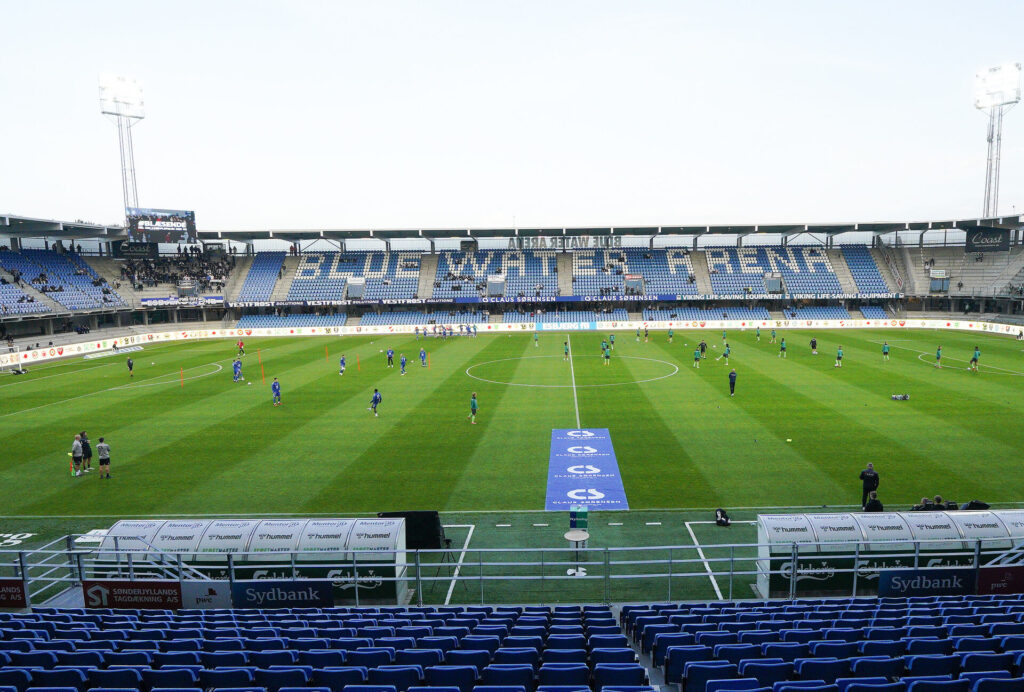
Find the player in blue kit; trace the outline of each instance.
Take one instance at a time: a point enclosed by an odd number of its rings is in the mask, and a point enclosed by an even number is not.
[[[237,382],[241,380],[244,381],[244,377],[242,375],[242,364],[240,359],[236,357],[232,364],[233,368],[233,381]]]
[[[343,376],[345,372],[346,366],[346,358],[344,354],[340,357],[339,366],[339,375]]]
[[[388,348],[386,353],[387,359],[387,367],[392,368],[394,367],[394,360],[393,362],[394,355],[394,351],[392,348]]]
[[[379,416],[378,415],[377,410],[377,406],[381,403],[382,397],[378,389],[375,389],[370,403],[370,407],[368,407],[368,411],[372,410],[375,417]]]
[[[281,393],[280,384],[277,377],[275,377],[272,383],[271,390],[272,388],[272,397],[273,405],[277,406],[281,404]]]
[[[420,337],[419,334],[419,328],[417,325],[414,329],[415,339],[418,341]]]
[[[407,360],[403,352],[400,357],[400,363],[401,375],[406,375],[406,366]]]
[[[424,349],[421,347],[419,355],[421,362],[421,367],[427,367],[427,355]]]

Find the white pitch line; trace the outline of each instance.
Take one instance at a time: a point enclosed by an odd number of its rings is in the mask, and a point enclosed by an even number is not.
[[[661,526],[663,522],[646,522],[645,525],[650,526]]]
[[[463,547],[456,565],[450,585],[445,598],[444,605],[449,605],[453,591],[457,582],[469,543],[474,531],[476,525],[469,525],[469,531],[464,543]],[[455,526],[466,526],[464,525],[452,525]]]
[[[3,385],[0,385],[0,387],[8,387],[20,384],[25,384],[39,381],[55,377],[77,374],[93,369],[115,365],[115,363],[104,363],[101,364],[69,372],[58,373],[41,377],[25,379]]]
[[[496,524],[495,527],[511,527],[511,524]]]
[[[691,538],[697,550],[699,556],[711,581],[712,586],[715,592],[717,599],[721,600],[723,596],[713,572],[693,531],[691,526],[691,522],[686,522],[685,524]]]
[[[574,403],[576,423],[577,430],[581,427],[575,378],[574,374],[573,357],[573,352],[571,344],[571,336],[567,334],[567,345],[569,349],[570,363],[570,369],[572,381],[572,388],[574,399]]]
[[[533,523],[533,526],[536,527],[547,527],[550,525],[546,523]]]

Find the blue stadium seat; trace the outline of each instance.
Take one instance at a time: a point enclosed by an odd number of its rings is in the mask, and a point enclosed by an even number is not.
[[[718,680],[734,678],[737,676],[737,665],[726,661],[692,661],[685,664],[682,676],[682,688],[689,692],[703,692],[706,683],[710,680]]]
[[[529,664],[536,670],[541,663],[541,657],[540,653],[537,649],[526,647],[502,647],[496,651],[493,659],[493,663],[500,664]]]
[[[528,664],[493,664],[483,669],[480,679],[480,684],[487,686],[522,686],[526,692],[532,691],[534,683],[534,667]]]
[[[749,660],[739,663],[738,674],[743,677],[752,677],[757,679],[761,685],[770,687],[777,682],[785,681],[793,676],[793,662],[758,660]]]
[[[835,682],[839,692],[846,692],[847,688],[853,685],[881,685],[888,684],[889,680],[884,677],[852,677],[850,678],[838,678]]]
[[[543,663],[538,670],[538,685],[553,685],[560,686],[571,685],[589,685],[590,670],[586,664],[560,663]]]
[[[376,685],[367,684],[363,685],[350,685],[345,688],[345,692],[396,692],[394,686],[386,685]]]
[[[957,673],[960,666],[960,658],[955,655],[916,655],[906,657],[905,661],[908,674],[912,676],[931,676]]]
[[[585,649],[575,648],[577,649],[545,649],[542,655],[542,663],[586,663],[588,659],[588,655]]]
[[[762,687],[756,679],[752,678],[738,678],[734,679],[718,679],[708,680],[704,686],[702,692],[725,692],[735,690],[749,691],[759,689]]]
[[[709,661],[713,659],[711,647],[696,645],[687,645],[685,646],[670,646],[667,651],[665,662],[665,678],[667,683],[677,683],[681,681],[686,663],[693,661]]]
[[[200,687],[204,689],[217,688],[237,688],[249,686],[255,681],[252,671],[242,668],[219,668],[217,669],[204,669],[200,671],[199,676]]]
[[[636,663],[599,663],[594,665],[593,672],[594,686],[599,689],[608,686],[635,686],[647,684],[646,670],[640,665]]]
[[[54,670],[40,670],[32,672],[32,685],[38,687],[56,687],[73,688],[81,692],[88,688],[88,681],[86,673],[77,669],[58,669]]]
[[[333,692],[341,692],[346,686],[361,684],[368,680],[368,671],[366,667],[358,666],[337,666],[313,670],[313,685],[327,687]]]
[[[961,672],[959,678],[969,680],[972,684],[978,680],[991,678],[994,679],[1008,679],[1012,678],[1012,674],[1008,671],[1004,670],[997,670],[993,671],[975,671]]]
[[[102,670],[98,669],[91,670],[88,675],[90,687],[111,687],[134,688],[141,688],[142,682],[142,677],[140,672],[134,669],[128,668]]]
[[[980,679],[973,682],[971,692],[1024,692],[1024,678],[1016,678],[1004,679],[988,678]]]
[[[630,648],[603,648],[599,649],[595,649],[591,652],[590,659],[593,664],[604,663],[635,663],[637,659],[636,653]]]
[[[369,669],[369,684],[389,685],[394,686],[398,692],[404,692],[410,687],[419,685],[424,679],[423,667],[417,665],[387,665]]]
[[[475,684],[478,677],[477,667],[465,665],[443,665],[429,667],[425,671],[426,682],[432,686],[446,686],[459,687],[462,692],[469,692]]]
[[[444,665],[451,666],[471,666],[475,668],[478,673],[491,662],[492,658],[491,653],[485,650],[460,650],[449,651],[446,655]]]
[[[845,692],[905,692],[906,690],[904,683],[897,681],[898,682],[872,684],[862,683],[857,683],[847,686]]]
[[[180,669],[152,670],[144,671],[142,675],[143,683],[150,688],[188,688],[195,687],[198,680],[198,675],[189,669],[179,668]]]
[[[1010,653],[978,652],[961,653],[961,662],[960,669],[965,672],[980,671],[1012,670],[1014,663],[1014,656]]]
[[[5,668],[7,669],[0,669],[0,687],[11,687],[16,688],[18,692],[25,692],[31,683],[32,677],[29,672],[21,669]]]
[[[918,680],[909,684],[907,688],[907,692],[970,692],[970,682],[966,680],[959,680],[937,681]]]

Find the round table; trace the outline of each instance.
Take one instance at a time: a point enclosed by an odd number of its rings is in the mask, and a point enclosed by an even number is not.
[[[590,536],[587,530],[579,529],[572,529],[564,534],[564,538],[572,544],[571,548],[575,550],[575,568],[567,570],[567,575],[572,576],[586,576],[586,569],[579,566],[579,550],[584,547]]]

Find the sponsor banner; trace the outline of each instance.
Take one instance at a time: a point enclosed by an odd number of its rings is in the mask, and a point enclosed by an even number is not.
[[[326,580],[266,580],[264,581],[251,581],[235,582],[232,589],[232,601],[235,608],[323,607],[334,607],[332,583]]]
[[[965,253],[993,252],[1010,250],[1011,234],[1010,230],[988,227],[977,227],[966,230]]]
[[[38,535],[35,533],[0,533],[0,548],[5,548],[19,545],[29,538]]]
[[[179,297],[169,296],[165,298],[142,298],[140,301],[143,307],[184,306],[194,306],[221,305],[225,302],[222,296],[205,296]]]
[[[26,594],[23,581],[19,579],[0,579],[0,609],[7,608],[24,608],[28,607]]]
[[[547,491],[545,509],[549,511],[556,510],[568,510],[571,505],[584,505],[595,510],[629,510],[628,503],[608,429],[552,429]]]
[[[1024,593],[1024,565],[1007,565],[1001,566],[983,567],[979,569],[977,580],[977,594],[1019,594]]]
[[[207,609],[228,609],[232,607],[232,595],[229,581],[214,580],[212,581],[186,581],[182,583],[182,604],[183,608]]]
[[[578,329],[595,329],[605,331],[631,331],[645,327],[653,330],[678,329],[742,330],[755,328],[800,329],[810,328],[821,329],[943,329],[980,332],[1014,336],[1023,329],[1018,325],[955,319],[816,320],[795,320],[607,321],[577,323],[560,323],[563,330],[567,325],[576,324]],[[420,325],[359,325],[339,327],[289,327],[253,329],[225,328],[156,332],[120,337],[116,340],[120,346],[141,345],[171,341],[215,338],[317,336],[412,334]],[[31,364],[71,356],[77,357],[96,352],[110,350],[115,339],[100,339],[12,353],[0,353],[0,367]],[[542,328],[539,323],[476,323],[479,332],[527,332]]]
[[[115,350],[97,352],[84,355],[83,359],[88,360],[107,357],[127,353],[135,352],[143,350],[143,346],[129,346],[123,348],[119,347]]]
[[[973,569],[948,569],[884,570],[880,573],[878,587],[878,597],[934,596],[939,595],[963,595],[975,593],[976,574]]]
[[[161,580],[84,580],[82,584],[85,608],[167,609],[178,609],[182,607],[182,590],[179,581]]]

